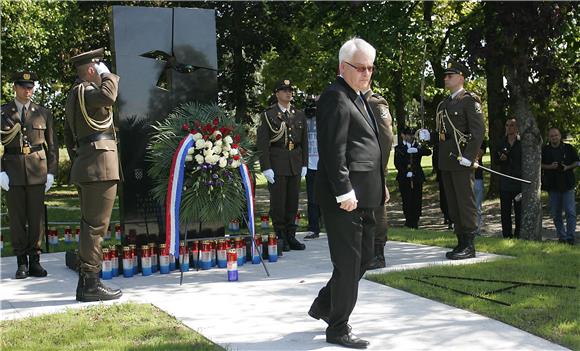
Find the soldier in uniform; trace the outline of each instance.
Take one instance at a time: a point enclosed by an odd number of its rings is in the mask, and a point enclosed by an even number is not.
[[[26,71],[15,73],[13,77],[15,96],[14,100],[2,106],[1,110],[2,152],[0,152],[0,185],[5,191],[9,217],[13,250],[17,258],[18,267],[15,276],[16,280],[30,276],[45,277],[48,273],[40,264],[41,242],[44,235],[44,202],[45,194],[52,186],[57,169],[58,157],[58,147],[53,128],[53,119],[51,111],[31,101],[34,90],[34,83],[37,79],[34,73]]]
[[[373,93],[369,85],[369,89],[364,93],[364,97],[367,101],[377,122],[378,130],[378,139],[385,156],[382,159],[382,165],[385,176],[387,173],[387,165],[391,150],[394,138],[392,128],[392,119],[386,99],[377,93]],[[386,200],[384,205],[377,207],[374,211],[376,222],[374,244],[374,258],[368,267],[369,270],[383,268],[386,266],[384,254],[384,247],[386,243],[388,229],[386,203],[389,199],[388,189],[386,189]]]
[[[411,128],[407,127],[401,131],[401,138],[399,143],[395,148],[395,166],[398,172],[396,178],[399,184],[399,188],[401,194],[406,227],[417,229],[419,220],[422,213],[422,197],[423,183],[425,180],[425,176],[421,166],[421,161],[422,157],[431,155],[431,151],[426,147],[421,146],[415,139],[415,133]]]
[[[298,201],[301,177],[305,176],[307,172],[308,154],[308,145],[306,119],[303,111],[294,108],[291,104],[293,89],[289,80],[282,80],[277,82],[274,91],[277,101],[266,109],[262,117],[262,121],[257,132],[257,145],[261,169],[268,182],[268,186],[270,193],[270,212],[276,234],[282,245],[283,251],[296,250],[304,250],[305,246],[295,238],[296,228],[295,219],[298,209]]]
[[[81,211],[81,233],[79,247],[79,279],[75,298],[82,302],[117,299],[122,295],[120,290],[111,289],[103,284],[98,277],[102,262],[101,241],[108,227],[117,189],[117,184],[120,178],[117,147],[112,108],[117,96],[119,77],[109,71],[102,61],[104,49],[97,49],[72,57],[71,61],[76,68],[78,78],[68,96],[66,106],[65,141],[72,163],[70,179],[77,187],[79,195]]]
[[[477,215],[474,190],[474,170],[473,165],[484,136],[484,118],[479,97],[463,88],[464,81],[468,76],[468,70],[463,64],[456,62],[450,62],[444,72],[444,79],[445,87],[452,93],[449,97],[440,103],[437,109],[437,128],[439,140],[439,156],[438,165],[441,172],[450,218],[454,224],[454,231],[458,240],[457,246],[451,251],[446,254],[446,258],[456,260],[475,257],[474,237],[477,230]]]

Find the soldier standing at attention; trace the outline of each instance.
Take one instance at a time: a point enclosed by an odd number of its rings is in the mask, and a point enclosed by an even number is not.
[[[40,264],[41,243],[44,236],[44,202],[45,194],[52,186],[57,169],[58,157],[58,147],[53,128],[53,119],[51,111],[31,101],[34,91],[34,82],[38,79],[32,71],[16,72],[13,77],[15,96],[14,100],[1,107],[1,129],[2,133],[0,155],[0,187],[5,190],[10,224],[10,230],[14,254],[17,256],[16,280],[30,277],[45,277],[48,273]]]
[[[81,233],[79,247],[79,257],[80,265],[76,299],[82,302],[117,299],[122,295],[121,291],[106,287],[99,279],[102,261],[101,241],[108,227],[117,189],[117,184],[120,179],[117,147],[113,119],[112,107],[117,97],[119,76],[112,74],[101,60],[104,56],[104,49],[97,49],[72,57],[71,61],[76,68],[78,78],[68,96],[66,104],[65,142],[72,162],[71,180],[77,187],[79,195],[81,211]]]
[[[473,163],[476,159],[478,151],[482,143],[485,129],[480,99],[474,94],[465,90],[463,86],[469,72],[463,64],[456,62],[450,62],[444,72],[444,79],[445,87],[452,94],[438,105],[437,112],[437,130],[439,134],[439,156],[438,165],[441,172],[450,218],[454,224],[454,231],[458,240],[457,246],[452,251],[445,253],[448,259],[457,260],[475,257],[474,237],[477,230],[477,215],[474,190],[474,172]]]
[[[376,119],[378,130],[378,136],[379,142],[384,153],[382,160],[382,166],[386,177],[387,171],[387,165],[392,147],[394,137],[392,129],[392,117],[389,110],[389,106],[385,98],[377,93],[373,93],[369,85],[369,89],[363,94],[369,105]],[[374,213],[376,221],[374,244],[374,259],[369,265],[367,269],[371,270],[386,267],[384,252],[384,247],[386,243],[388,230],[387,215],[386,205],[390,196],[386,185],[386,197],[385,204],[374,209]]]
[[[306,120],[304,113],[291,105],[293,94],[293,88],[289,80],[282,80],[277,82],[274,91],[277,101],[264,112],[261,123],[257,132],[257,144],[261,169],[268,182],[268,188],[270,192],[270,212],[275,232],[284,251],[305,249],[305,245],[297,240],[295,236],[297,226],[294,221],[298,210],[298,201],[301,177],[305,176],[307,172],[308,156],[308,142]]]

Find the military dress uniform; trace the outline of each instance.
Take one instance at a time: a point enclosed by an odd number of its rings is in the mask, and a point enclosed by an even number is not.
[[[390,113],[388,103],[384,97],[377,93],[373,93],[371,89],[364,93],[364,97],[367,101],[377,122],[378,130],[378,137],[381,148],[384,152],[386,156],[382,158],[383,163],[382,165],[385,176],[387,173],[387,166],[394,138],[392,128],[392,117]],[[384,247],[387,240],[387,235],[388,229],[386,203],[382,206],[377,207],[374,211],[376,222],[374,244],[374,252],[375,258],[367,269],[373,269],[382,268],[386,266],[384,255]]]
[[[458,157],[463,157],[473,162],[477,160],[477,153],[484,138],[484,118],[479,97],[470,92],[460,89],[455,97],[450,96],[439,104],[437,111],[437,129],[439,136],[439,151],[438,166],[441,171],[450,219],[454,222],[454,231],[458,239],[458,245],[450,252],[446,256],[451,259],[462,259],[476,256],[473,241],[477,228],[477,215],[474,191],[474,169],[462,166],[458,161]],[[467,69],[459,63],[452,63],[444,73],[468,75]]]
[[[47,180],[47,174],[57,174],[58,150],[57,140],[54,136],[52,111],[30,101],[26,106],[14,100],[1,107],[1,119],[2,143],[4,150],[0,164],[0,171],[7,173],[9,180],[9,189],[6,193],[6,198],[8,210],[13,251],[17,258],[19,268],[16,274],[16,279],[25,278],[29,275],[42,277],[48,274],[39,264],[42,238],[44,237],[44,209],[45,187]],[[37,77],[31,72],[18,72],[13,76],[15,84],[30,84],[32,88]]]
[[[395,166],[398,172],[396,178],[399,184],[403,207],[403,212],[405,219],[405,226],[411,228],[417,229],[419,220],[422,213],[422,193],[425,176],[421,166],[421,161],[422,157],[431,155],[431,150],[422,146],[414,140],[411,143],[401,142],[395,147]],[[413,130],[407,128],[404,133],[413,135]],[[415,148],[416,153],[409,153],[409,148]]]
[[[291,105],[288,110],[283,111],[277,102],[267,108],[262,115],[262,120],[257,132],[257,147],[260,154],[259,159],[262,171],[272,169],[275,175],[275,180],[274,184],[268,183],[268,187],[270,194],[270,214],[275,232],[282,244],[284,251],[292,250],[302,250],[306,247],[295,238],[296,228],[295,219],[298,209],[298,201],[302,168],[308,165],[308,142],[306,118],[304,112]],[[291,86],[288,80],[277,85],[276,91]]]
[[[101,241],[109,226],[110,218],[116,195],[117,187],[120,176],[116,136],[113,121],[112,109],[117,97],[119,77],[111,72],[100,73],[101,85],[80,78],[76,80],[66,102],[65,142],[72,159],[70,181],[77,186],[81,210],[81,227],[79,248],[80,276],[77,291],[77,301],[91,301],[113,299],[121,296],[120,290],[114,291],[101,284],[98,277],[102,262]],[[98,49],[70,58],[73,64],[78,67],[92,62],[97,63],[103,58],[103,49]]]

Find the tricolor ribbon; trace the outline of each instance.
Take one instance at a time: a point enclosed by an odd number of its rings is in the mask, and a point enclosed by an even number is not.
[[[252,185],[251,176],[247,165],[242,163],[239,167],[242,179],[242,183],[244,187],[245,191],[246,197],[248,216],[248,227],[251,238],[252,246],[252,263],[259,263],[260,258],[258,255],[258,251],[255,245],[255,228],[254,205],[254,190]]]
[[[184,175],[184,165],[188,150],[193,146],[195,141],[192,134],[187,134],[189,135],[181,140],[175,153],[174,153],[170,172],[166,202],[166,247],[169,248],[169,254],[174,255],[179,252],[179,236],[180,228],[179,213]]]

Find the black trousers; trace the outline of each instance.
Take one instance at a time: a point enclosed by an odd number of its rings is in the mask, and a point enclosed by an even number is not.
[[[6,200],[8,209],[11,240],[14,254],[17,256],[24,255],[36,254],[41,251],[41,243],[44,236],[44,210],[45,184],[39,185],[11,186],[6,193]]]
[[[504,238],[509,238],[513,237],[520,238],[521,213],[521,201],[515,201],[515,197],[517,196],[519,192],[505,191],[500,191],[501,222],[502,224],[502,233]],[[515,217],[515,229],[512,233],[512,208],[513,206]]]
[[[405,180],[399,180],[399,187],[401,194],[403,207],[403,211],[405,219],[405,227],[417,228],[420,216],[422,215],[422,195],[423,183],[415,181],[412,182],[406,178]]]
[[[273,226],[275,231],[295,230],[297,227],[294,222],[298,209],[299,190],[301,175],[289,176],[283,176],[275,175],[275,183],[273,184],[268,183],[268,187],[270,194],[270,216],[272,219]]]
[[[374,257],[373,245],[375,229],[374,209],[359,209],[349,212],[340,209],[338,205],[334,206],[322,206],[321,208],[327,231],[330,254],[334,269],[331,277],[326,286],[321,289],[315,301],[321,311],[329,316],[329,325],[326,331],[326,336],[339,336],[347,333],[347,326],[350,315],[357,301],[359,281],[366,271],[368,265]]]
[[[316,170],[308,169],[306,176],[307,200],[308,222],[308,230],[314,233],[320,233],[320,218],[321,214],[319,205],[315,202],[314,181],[315,183]]]

